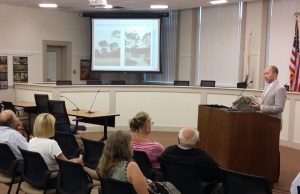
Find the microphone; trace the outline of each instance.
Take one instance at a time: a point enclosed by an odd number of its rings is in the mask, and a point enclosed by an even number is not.
[[[73,111],[79,111],[80,110],[76,104],[71,101],[68,97],[62,95],[60,96],[66,99],[77,108],[75,109],[71,110]]]
[[[98,90],[95,95],[92,103],[90,108],[88,112],[88,113],[92,114],[90,113],[94,113],[96,112],[92,111],[91,110],[95,102],[95,100],[97,96],[97,94],[101,91]]]

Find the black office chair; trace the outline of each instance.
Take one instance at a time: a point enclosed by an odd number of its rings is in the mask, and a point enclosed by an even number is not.
[[[77,158],[81,152],[81,150],[76,140],[76,138],[73,134],[69,133],[67,133],[56,131],[55,133],[54,140],[57,141],[57,142],[61,149],[63,153],[68,159]]]
[[[161,170],[163,174],[165,180],[171,182],[181,193],[186,194],[210,194],[213,189],[216,185],[218,181],[206,182],[202,181],[199,175],[201,175],[201,171],[197,165],[195,164],[183,162],[179,162],[175,160],[171,160],[161,157],[160,156],[159,161],[161,166]]]
[[[94,169],[96,169],[97,166],[103,151],[103,149],[105,145],[103,141],[96,141],[88,139],[82,138],[81,138],[83,145],[84,150],[83,151],[83,157],[84,165],[89,168]]]
[[[242,173],[222,168],[221,169],[224,175],[224,180],[222,181],[223,185],[224,194],[230,194],[234,193],[243,194],[272,194],[272,192],[268,182],[265,177],[256,176]]]
[[[57,159],[56,160],[59,167],[59,171],[57,187],[57,192],[60,194],[90,194],[91,190],[94,187],[93,182],[91,178],[84,170],[82,165],[78,163],[74,163],[74,162]]]
[[[154,171],[152,167],[151,161],[150,160],[145,152],[141,151],[134,150],[133,153],[133,158],[136,163],[137,163],[143,174],[146,178],[153,180],[153,177]]]
[[[75,125],[71,124],[69,118],[66,108],[65,103],[65,101],[51,100],[48,101],[48,105],[49,113],[52,114],[55,118],[56,119],[55,126],[55,130],[57,131],[70,133],[75,134],[77,134],[77,130],[84,131],[86,130],[86,127],[81,125],[78,125],[78,123],[80,119],[75,119],[76,123]]]
[[[124,80],[111,80],[111,85],[126,85],[126,81]]]
[[[205,87],[215,87],[215,81],[213,80],[201,80],[200,86]]]
[[[172,85],[177,86],[189,86],[189,81],[178,80],[174,80],[174,84]]]
[[[247,83],[245,82],[238,82],[237,84],[237,88],[247,88]]]
[[[70,80],[57,80],[56,83],[56,85],[72,85],[72,81]]]
[[[17,116],[19,116],[19,112],[15,107],[12,102],[8,101],[2,101],[3,109],[4,110],[10,110],[14,112]]]
[[[101,187],[101,191],[98,193],[105,194],[136,194],[135,189],[134,191],[133,185],[127,182],[122,182],[118,180],[110,178],[105,178],[107,179],[101,178],[100,179]]]
[[[23,157],[24,161],[24,165],[22,173],[22,179],[24,182],[20,182],[18,186],[17,193],[18,193],[20,189],[22,191],[29,194],[32,193],[56,193],[56,187],[57,181],[56,174],[59,172],[54,170],[49,170],[44,160],[40,154],[40,153],[30,151],[21,149],[19,148]]]
[[[9,187],[7,193],[8,194],[10,194],[13,184],[18,183],[21,181],[21,176],[20,178],[21,172],[21,168],[22,160],[17,159],[14,154],[10,147],[6,144],[4,143],[0,143],[0,183],[3,183]]]
[[[102,85],[102,81],[100,80],[87,80],[86,83],[88,85]]]
[[[48,104],[49,97],[48,94],[34,94],[35,101],[36,105],[37,111],[38,114],[45,113],[49,113]]]

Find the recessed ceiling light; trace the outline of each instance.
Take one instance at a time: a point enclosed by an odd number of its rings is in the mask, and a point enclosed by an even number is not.
[[[41,3],[40,2],[39,7],[46,8],[57,8],[58,7],[57,4],[47,3]]]
[[[209,3],[214,5],[215,4],[221,4],[229,2],[226,0],[213,0],[215,1],[210,1]]]
[[[168,5],[151,5],[150,8],[153,9],[167,9],[168,7]]]

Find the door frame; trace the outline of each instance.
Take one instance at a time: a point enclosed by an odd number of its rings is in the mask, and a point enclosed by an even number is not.
[[[47,47],[50,46],[57,46],[62,47],[62,59],[64,67],[61,68],[64,69],[64,79],[71,80],[72,80],[72,59],[71,55],[72,51],[72,43],[69,41],[57,41],[47,40],[43,40],[43,54],[42,52],[43,58],[43,82],[47,82],[48,68],[47,51]]]

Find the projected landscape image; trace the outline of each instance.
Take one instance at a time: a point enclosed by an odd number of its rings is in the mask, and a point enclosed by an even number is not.
[[[107,30],[103,31],[100,31],[99,34],[105,34],[109,37],[101,36],[101,40],[96,41],[98,44],[95,50],[95,61],[96,65],[111,66],[119,66],[120,64],[120,40],[121,42],[120,34],[120,30],[115,30],[107,32]]]
[[[149,66],[151,63],[151,32],[143,31],[138,31],[134,30],[136,31],[126,31],[125,34],[126,39],[125,40],[125,65],[130,66]]]
[[[160,72],[160,18],[141,19],[141,18],[125,19],[96,18],[92,20],[92,44],[91,48],[92,52],[91,61],[91,71],[109,71],[113,72],[116,71],[145,72]]]

